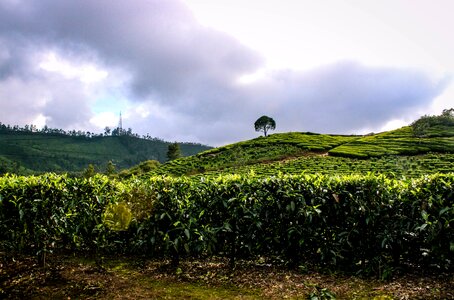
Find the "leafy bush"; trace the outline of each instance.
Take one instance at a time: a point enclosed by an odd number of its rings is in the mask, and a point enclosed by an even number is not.
[[[138,165],[126,170],[124,170],[119,173],[119,177],[124,179],[129,178],[133,176],[139,176],[145,174],[154,170],[157,169],[160,165],[159,161],[155,160],[148,160],[143,162],[142,162]]]
[[[103,222],[110,230],[119,231],[124,231],[128,229],[132,218],[132,214],[127,204],[123,202],[113,204],[109,204],[106,208],[103,214]]]
[[[389,277],[395,267],[410,264],[443,270],[453,270],[454,236],[454,174],[439,174],[413,179],[393,179],[380,175],[373,175],[333,177],[321,175],[278,175],[264,178],[251,173],[243,175],[227,175],[214,178],[184,178],[156,177],[119,182],[99,175],[86,179],[71,178],[49,174],[29,177],[8,176],[0,177],[0,249],[4,251],[41,254],[52,251],[71,250],[75,251],[136,253],[157,256],[170,256],[176,265],[181,256],[220,255],[229,257],[232,264],[239,258],[263,256],[274,257],[294,265],[305,262],[331,268],[377,275],[383,278]]]
[[[412,123],[411,126],[413,130],[414,135],[418,137],[422,137],[430,135],[430,129],[438,126],[442,126],[453,127],[454,125],[454,109],[444,109],[442,114],[437,116],[435,115],[431,116],[425,115],[420,118]]]

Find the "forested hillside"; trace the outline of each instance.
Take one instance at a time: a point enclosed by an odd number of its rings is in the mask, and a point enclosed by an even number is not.
[[[135,134],[109,135],[74,132],[66,132],[53,130],[41,131],[34,131],[26,129],[8,127],[0,124],[0,174],[10,172],[25,174],[40,172],[79,172],[90,164],[94,165],[96,171],[103,172],[110,160],[118,170],[127,168],[147,160],[156,160],[163,163],[167,160],[166,154],[170,143],[156,138],[142,138]],[[192,143],[179,143],[182,155],[186,157],[211,148],[204,145]]]

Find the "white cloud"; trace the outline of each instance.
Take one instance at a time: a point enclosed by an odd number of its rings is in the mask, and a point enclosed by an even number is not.
[[[84,83],[95,83],[106,79],[108,75],[108,72],[99,68],[99,67],[93,64],[76,62],[72,62],[54,52],[49,52],[44,54],[40,63],[39,62],[39,67],[44,70],[50,72],[56,73],[61,75],[67,79],[77,79]]]
[[[399,128],[404,126],[408,126],[410,124],[408,121],[397,119],[395,119],[388,122],[382,127],[381,126],[380,132],[387,131]]]
[[[97,130],[101,132],[105,127],[115,128],[118,124],[119,116],[112,112],[102,112],[97,114],[96,114],[90,119],[90,123],[95,126]]]
[[[430,108],[430,110],[423,112],[421,112],[421,116],[423,114],[441,114],[444,108],[445,109],[454,108],[454,83],[451,83],[443,92],[443,93],[434,99]]]
[[[42,82],[38,80],[27,81],[14,77],[10,77],[0,82],[0,122],[13,125],[21,125],[30,124],[41,115],[43,110],[47,103],[49,94]]]
[[[370,66],[405,67],[414,67],[441,73],[454,69],[454,59],[452,55],[454,40],[450,37],[454,22],[451,13],[454,9],[454,2],[447,0],[441,0],[436,3],[420,0],[410,1],[400,0],[344,0],[340,1],[284,0],[219,0],[215,1],[195,0],[186,0],[189,6],[198,20],[204,24],[235,36],[243,43],[263,54],[270,69],[288,68],[300,70],[307,70],[318,66],[344,60],[354,60]]]
[[[251,124],[264,113],[271,116],[277,121],[277,131],[310,131],[340,133],[353,133],[369,128],[391,128],[431,110],[439,110],[453,101],[454,93],[443,78],[454,71],[452,54],[454,47],[448,28],[454,25],[442,8],[429,8],[418,2],[416,12],[407,11],[409,1],[388,2],[381,6],[377,2],[348,0],[340,1],[244,1],[154,0],[118,1],[98,0],[78,1],[24,0],[0,2],[0,122],[20,125],[32,122],[45,122],[52,127],[93,131],[118,125],[118,113],[122,110],[124,127],[170,140],[189,140],[218,145],[256,136]],[[439,16],[440,25],[433,25],[428,17]],[[420,15],[427,8],[427,16]]]
[[[46,124],[46,117],[42,114],[38,114],[38,116],[31,121],[31,124],[36,125],[37,128],[43,128]]]

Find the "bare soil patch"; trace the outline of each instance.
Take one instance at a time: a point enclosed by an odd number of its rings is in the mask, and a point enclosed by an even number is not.
[[[50,256],[46,268],[38,266],[34,257],[2,257],[0,264],[0,299],[306,299],[310,294],[314,295],[325,289],[340,299],[454,299],[454,274],[445,274],[429,275],[420,273],[402,275],[385,282],[375,279],[308,271],[304,272],[258,262],[240,261],[234,269],[229,269],[227,260],[220,258],[197,260],[184,260],[178,268],[172,268],[167,260],[146,259],[141,257],[109,257],[104,259],[101,268],[93,259],[80,256]]]

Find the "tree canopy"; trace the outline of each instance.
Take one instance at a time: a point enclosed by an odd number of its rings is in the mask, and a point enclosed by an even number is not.
[[[179,158],[181,156],[181,152],[179,144],[175,142],[176,143],[169,144],[167,153],[167,157],[169,161]]]
[[[264,136],[266,137],[269,130],[274,130],[276,126],[274,119],[264,115],[255,121],[254,126],[256,131],[262,131],[264,132]]]
[[[444,109],[441,115],[432,115],[434,116],[425,115],[411,124],[415,136],[419,137],[423,137],[427,135],[428,130],[432,127],[439,125],[446,126],[454,126],[454,109],[452,108],[450,109]]]

